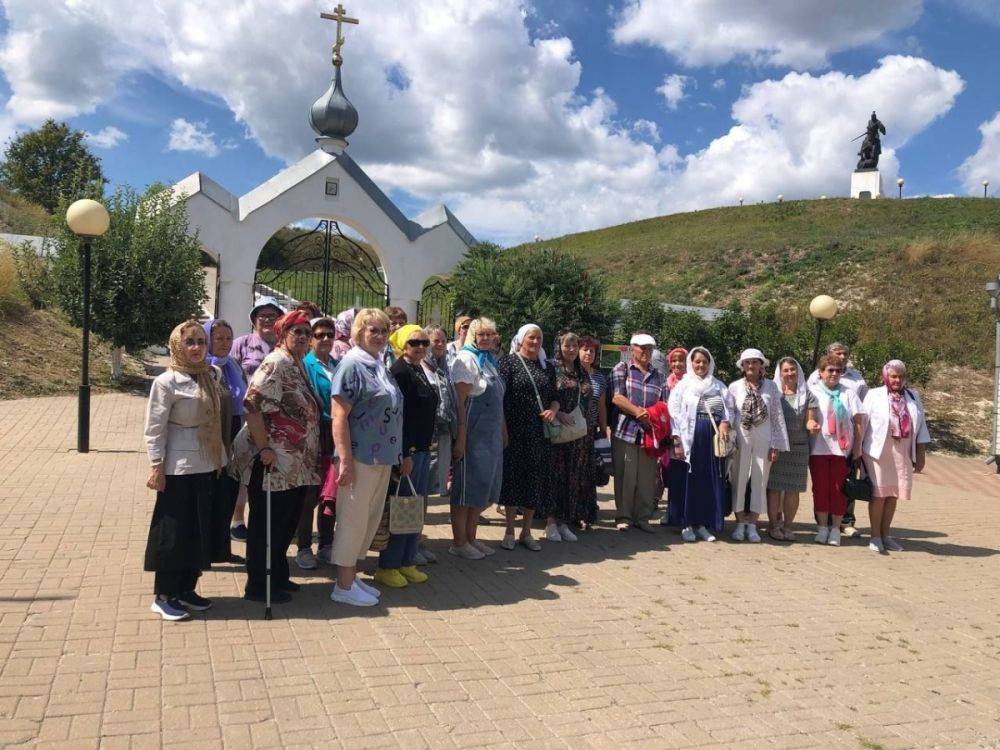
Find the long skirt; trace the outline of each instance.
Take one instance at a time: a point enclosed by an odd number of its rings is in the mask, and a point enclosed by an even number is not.
[[[594,461],[593,436],[589,434],[577,440],[567,443],[553,445],[552,449],[553,493],[555,501],[555,515],[558,521],[570,524],[583,523],[592,524],[596,519],[597,513],[596,494],[594,484]]]
[[[144,571],[171,572],[208,570],[212,556],[212,542],[211,525],[216,485],[214,471],[187,475],[167,475],[165,490],[157,493],[149,530],[144,560]]]
[[[671,473],[674,482],[670,485],[671,490],[668,517],[669,524],[682,527],[703,525],[716,532],[722,531],[726,512],[726,460],[715,457],[713,445],[714,431],[710,417],[698,415],[689,464],[677,460],[676,465],[690,471]],[[676,463],[671,460],[671,470]]]

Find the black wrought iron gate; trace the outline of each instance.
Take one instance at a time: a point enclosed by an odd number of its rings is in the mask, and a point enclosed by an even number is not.
[[[287,310],[304,301],[315,302],[326,314],[335,315],[346,308],[385,307],[389,300],[389,288],[383,271],[370,252],[344,233],[336,221],[323,219],[310,230],[299,230],[279,242],[266,245],[259,259],[255,275],[254,290],[259,295],[275,297]]]

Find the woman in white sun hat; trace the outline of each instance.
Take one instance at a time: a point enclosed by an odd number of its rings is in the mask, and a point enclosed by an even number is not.
[[[776,384],[765,376],[764,370],[770,363],[759,349],[750,348],[743,351],[736,363],[745,376],[730,384],[729,391],[733,397],[738,415],[736,433],[738,451],[732,475],[733,508],[737,521],[732,537],[737,541],[761,542],[756,523],[767,506],[766,489],[771,466],[777,460],[779,452],[790,450],[782,406],[782,394]],[[746,502],[746,491],[749,483],[750,499]]]

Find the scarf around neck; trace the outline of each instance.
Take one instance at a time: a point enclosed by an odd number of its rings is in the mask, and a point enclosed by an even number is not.
[[[743,428],[748,430],[763,423],[768,417],[768,412],[766,404],[763,399],[760,391],[763,386],[763,379],[755,386],[745,379],[746,383],[746,395],[742,404],[741,411],[741,424]]]
[[[460,350],[472,352],[476,359],[477,363],[481,369],[488,363],[493,366],[494,369],[497,369],[498,365],[496,358],[493,352],[488,350],[482,350],[472,345],[467,344]]]
[[[221,424],[222,411],[220,389],[213,377],[211,365],[206,361],[194,362],[187,357],[183,336],[185,330],[194,329],[203,330],[202,324],[192,320],[180,324],[174,328],[169,337],[170,369],[187,375],[195,381],[198,387],[198,415],[199,421],[197,432],[200,446],[217,470],[225,465],[225,448],[222,438],[222,430],[229,427]]]
[[[821,380],[818,384],[821,389],[829,398],[829,403],[824,417],[823,432],[826,436],[836,437],[838,445],[842,451],[846,452],[851,446],[852,429],[850,415],[846,406],[841,398],[845,392],[844,388],[840,385],[835,389],[828,388]]]
[[[222,372],[222,378],[231,395],[232,406],[234,415],[243,415],[243,401],[247,388],[245,376],[241,366],[227,354],[224,358],[210,355],[205,358],[208,364],[218,366]],[[229,325],[224,321],[217,319],[210,319],[203,325],[208,341],[208,347],[211,352],[211,340],[212,330],[218,325]]]

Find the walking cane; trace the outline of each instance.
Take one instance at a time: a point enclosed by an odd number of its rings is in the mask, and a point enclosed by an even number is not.
[[[266,505],[266,579],[265,602],[265,609],[264,620],[272,620],[271,603],[271,471],[270,467],[265,467]]]

